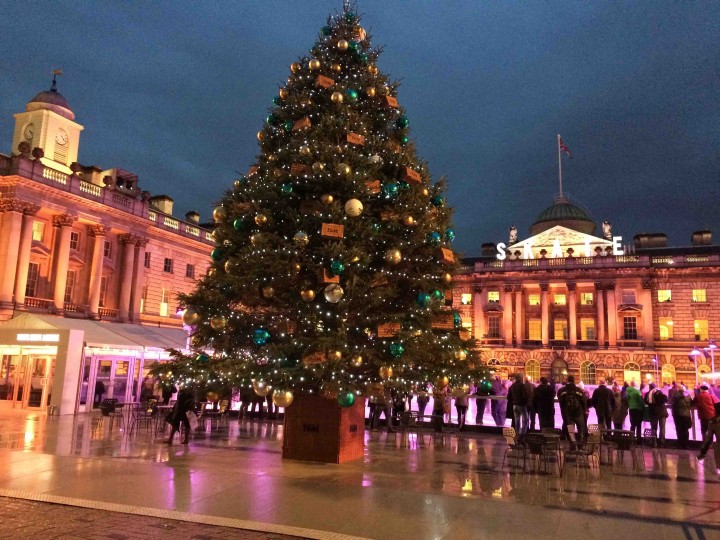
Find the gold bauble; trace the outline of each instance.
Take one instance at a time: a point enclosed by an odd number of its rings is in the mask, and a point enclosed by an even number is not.
[[[309,237],[306,233],[302,231],[298,231],[293,237],[293,243],[299,247],[303,247],[307,245],[310,241]]]
[[[266,397],[272,390],[272,386],[268,385],[264,380],[253,380],[252,385],[253,385],[253,389],[256,395],[260,397]]]
[[[410,226],[415,226],[415,221],[413,217],[411,216],[406,216],[403,220],[404,225],[411,227]]]
[[[256,245],[260,242],[261,238],[261,235],[258,233],[254,234],[252,234],[249,238],[251,245]]]
[[[366,87],[366,92],[367,96],[372,98],[376,96],[377,92],[375,87],[368,87],[367,89]]]
[[[334,304],[340,302],[344,294],[344,290],[339,284],[335,283],[331,283],[325,287],[324,291],[323,291],[325,299],[329,302]]]
[[[321,162],[317,162],[313,163],[312,168],[313,172],[318,173],[322,172],[325,168],[325,164]]]
[[[370,74],[375,75],[377,75],[379,70],[378,70],[377,66],[371,64],[367,66],[367,70]]]
[[[462,361],[466,360],[467,356],[467,352],[463,349],[457,349],[454,354],[456,360]]]
[[[197,311],[190,307],[189,307],[184,310],[182,317],[182,320],[184,324],[188,326],[192,326],[196,324],[200,320],[200,316]]]
[[[219,331],[224,329],[227,325],[227,319],[223,316],[217,315],[212,317],[210,321],[210,325],[213,330]]]
[[[307,155],[311,153],[311,150],[309,146],[305,145],[304,145],[299,148],[299,153],[302,155]]]
[[[294,397],[293,392],[289,390],[278,390],[273,391],[272,399],[273,403],[278,407],[286,408],[290,406],[293,401]]]
[[[297,261],[292,261],[290,267],[292,272],[296,273],[300,272],[302,268],[301,264]]]
[[[311,100],[308,98],[302,98],[300,102],[301,106],[306,107],[308,107],[312,105],[312,100]]]
[[[342,146],[340,145],[335,145],[337,146],[333,147],[333,151],[338,154],[342,154],[343,152],[344,151]]]
[[[310,60],[308,65],[310,69],[311,70],[315,70],[320,69],[321,65],[321,64],[320,60],[316,59],[311,59],[313,60]]]
[[[276,154],[272,153],[268,153],[266,158],[268,162],[274,162],[277,158]]]
[[[442,278],[444,282],[449,284],[450,283],[452,282],[452,276],[450,273],[446,272],[447,273],[444,273]]]
[[[363,357],[360,355],[354,355],[350,360],[350,365],[353,367],[360,367],[363,363]]]
[[[359,42],[365,40],[367,35],[365,29],[361,27],[358,27],[354,30],[353,35],[354,39]]]
[[[276,168],[274,169],[273,170],[273,176],[277,179],[281,178],[282,177],[284,173],[283,172],[281,169]]]
[[[438,378],[436,382],[436,386],[440,388],[444,388],[449,385],[449,380],[447,376],[443,376]]]
[[[402,260],[402,255],[399,249],[395,248],[390,248],[392,249],[387,250],[385,254],[385,261],[391,265],[395,265],[399,264]]]
[[[316,294],[314,290],[312,289],[301,289],[300,294],[301,298],[306,302],[310,302],[310,301],[314,300]]]
[[[328,360],[333,360],[338,361],[342,359],[342,351],[338,350],[332,350],[327,353],[327,356]]]
[[[343,102],[344,98],[343,94],[340,92],[336,91],[331,94],[331,100],[336,104],[340,104]]]
[[[422,193],[423,196],[428,197],[429,195],[429,190],[427,188],[423,188]]]
[[[259,141],[263,141],[264,137],[264,135],[262,131],[258,131],[257,134],[257,140]]]
[[[194,348],[198,348],[202,347],[203,343],[203,339],[201,335],[197,334],[198,335],[193,335],[191,339],[191,344]]]
[[[263,214],[257,214],[254,219],[256,225],[261,226],[265,224],[267,222],[268,218]]]
[[[300,63],[299,62],[295,62],[291,64],[290,68],[292,73],[298,73],[301,69],[302,67]]]
[[[320,198],[321,203],[325,205],[331,205],[334,201],[334,196],[331,194],[323,194]]]
[[[218,270],[214,267],[213,267],[208,270],[207,275],[210,278],[215,278],[217,275]]]
[[[386,365],[379,367],[379,375],[381,378],[385,380],[393,376],[393,368],[390,366],[384,366]]]
[[[233,184],[235,189],[239,189],[242,185],[242,182],[238,179],[236,180],[235,180]]]
[[[236,258],[231,258],[226,261],[224,265],[224,269],[226,273],[230,274],[234,272],[239,269],[239,262]]]
[[[349,42],[347,40],[343,39],[342,39],[338,41],[337,45],[338,49],[342,51],[346,51],[347,50],[349,46]]]
[[[289,91],[285,88],[281,88],[279,91],[279,97],[284,100],[285,99],[288,97],[289,93]]]
[[[213,217],[216,223],[219,222],[224,221],[227,217],[227,212],[226,208],[222,205],[218,205],[213,211]]]
[[[331,67],[332,71],[333,71],[337,73],[341,72],[342,68],[343,67],[339,64],[335,63],[334,65],[333,63]]]
[[[264,286],[261,290],[262,296],[267,299],[269,299],[273,297],[275,293],[274,287],[273,287],[269,285],[268,286]]]
[[[352,170],[350,166],[348,164],[344,163],[340,163],[337,168],[337,172],[342,175],[344,176],[348,176],[351,174]]]

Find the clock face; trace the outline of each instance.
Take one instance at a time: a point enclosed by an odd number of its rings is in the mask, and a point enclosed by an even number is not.
[[[34,133],[34,123],[30,123],[25,126],[23,133],[23,135],[26,140],[32,140]]]
[[[59,129],[55,139],[58,144],[63,146],[67,144],[68,140],[68,136],[67,132],[63,129]]]

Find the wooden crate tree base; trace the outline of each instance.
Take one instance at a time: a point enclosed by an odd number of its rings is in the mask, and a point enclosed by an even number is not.
[[[364,454],[364,436],[365,398],[358,398],[354,406],[347,408],[341,408],[337,401],[317,396],[297,395],[292,403],[285,411],[282,454],[283,459],[332,463],[342,463],[362,458]]]

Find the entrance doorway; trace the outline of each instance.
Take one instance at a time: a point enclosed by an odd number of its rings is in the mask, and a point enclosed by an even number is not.
[[[131,361],[135,359],[113,358],[111,359],[101,359],[98,361],[97,380],[102,382],[105,388],[105,392],[102,398],[107,399],[116,399],[121,402],[130,401],[134,401],[132,394],[131,366]]]
[[[55,356],[23,355],[3,355],[0,367],[0,401],[10,404],[14,408],[45,410],[50,402],[52,383],[55,366]]]

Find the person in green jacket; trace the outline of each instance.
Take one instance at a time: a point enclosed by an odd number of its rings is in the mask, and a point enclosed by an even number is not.
[[[637,443],[641,444],[642,428],[642,424],[645,404],[641,393],[636,387],[636,382],[632,379],[626,393],[629,409],[631,431],[634,431],[636,435]]]

